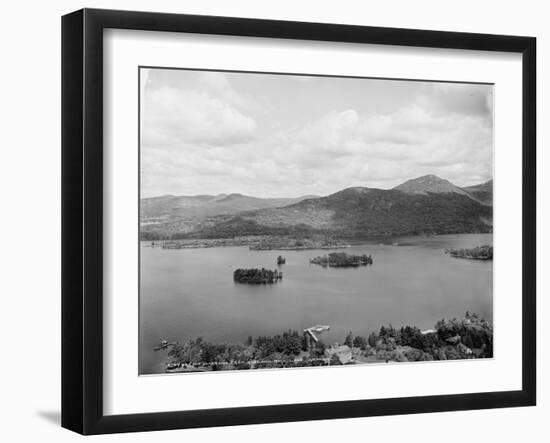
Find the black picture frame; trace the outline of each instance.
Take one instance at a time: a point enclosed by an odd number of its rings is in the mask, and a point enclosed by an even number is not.
[[[63,16],[62,21],[62,426],[82,434],[96,434],[295,421],[526,406],[536,405],[536,38],[528,37],[417,30],[223,17],[85,9]],[[522,53],[523,84],[522,111],[523,204],[522,311],[522,389],[514,391],[460,394],[298,404],[287,404],[221,409],[177,411],[123,415],[103,415],[103,275],[103,86],[103,30],[108,28],[307,40],[361,43],[431,48],[445,48]]]

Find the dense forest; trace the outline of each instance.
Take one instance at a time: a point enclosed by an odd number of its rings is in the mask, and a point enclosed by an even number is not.
[[[381,327],[367,336],[354,335],[351,331],[345,338],[343,344],[353,357],[347,364],[417,361],[469,359],[478,358],[493,358],[493,328],[488,322],[476,314],[467,313],[462,319],[441,320],[436,323],[433,330],[423,331],[413,325],[396,328],[391,325]],[[213,343],[200,338],[182,342],[171,343],[168,350],[168,360],[166,365],[167,369],[200,370],[257,369],[261,368],[288,367],[321,366],[342,364],[335,348],[342,350],[342,346],[327,346],[322,340],[312,345],[307,339],[305,334],[290,330],[274,336],[249,337],[244,344],[227,344]]]
[[[193,239],[200,238],[213,239],[249,236],[283,236],[291,238],[308,238],[315,235],[325,235],[344,240],[363,238],[367,236],[436,234],[477,233],[492,232],[492,182],[466,188],[459,188],[444,180],[430,176],[430,184],[435,192],[426,189],[425,178],[419,178],[390,190],[360,187],[348,188],[324,197],[304,198],[281,207],[266,206],[256,209],[216,213],[208,212],[201,218],[195,215],[184,217],[184,208],[169,214],[163,222],[159,214],[147,213],[154,222],[142,224],[140,234],[142,240],[179,239]]]
[[[141,230],[141,240],[203,238],[231,238],[245,236],[284,236],[294,238],[308,238],[315,235],[323,235],[346,239],[361,238],[367,236],[471,233],[483,233],[492,232],[492,207],[478,203],[470,198],[459,194],[444,194],[410,195],[399,191],[371,190],[365,194],[352,189],[342,191],[327,197],[306,200],[287,207],[246,212],[230,217],[218,217],[220,221],[213,220],[204,227],[188,232],[164,232],[162,226],[151,227]],[[314,220],[323,220],[322,224]],[[316,218],[315,213],[321,214]]]

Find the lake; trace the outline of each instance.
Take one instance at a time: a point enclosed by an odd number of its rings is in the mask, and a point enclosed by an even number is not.
[[[141,252],[140,328],[140,374],[162,373],[166,351],[156,352],[152,348],[162,340],[186,340],[200,336],[212,342],[243,343],[248,336],[273,335],[291,329],[300,331],[316,324],[330,325],[331,329],[320,336],[325,343],[342,342],[349,331],[365,336],[385,325],[412,325],[428,330],[441,318],[462,317],[467,310],[480,314],[492,323],[493,301],[493,284],[492,261],[484,261],[453,258],[443,252],[447,247],[466,248],[492,243],[492,234],[461,234],[426,237],[405,237],[371,241],[336,250],[272,251],[251,251],[246,247],[225,247],[194,249],[163,249],[142,241]],[[372,254],[374,265],[357,268],[325,268],[309,263],[310,258],[335,251],[356,254]],[[238,268],[262,268],[283,270],[283,281],[270,285],[249,285],[233,283],[233,271]],[[275,261],[278,255],[286,256],[286,264],[278,268]]]

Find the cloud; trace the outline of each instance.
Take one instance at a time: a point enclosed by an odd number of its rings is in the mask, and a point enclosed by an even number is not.
[[[296,134],[288,134],[286,140],[290,142],[286,148],[281,146],[281,150],[284,154],[284,164],[294,163],[303,171],[314,169],[316,176],[329,177],[336,174],[341,178],[342,186],[357,184],[371,186],[386,186],[417,176],[430,173],[439,174],[462,185],[483,178],[489,178],[492,174],[492,130],[482,117],[464,112],[452,112],[438,108],[425,109],[419,102],[384,115],[361,115],[357,110],[351,109],[339,112],[330,112],[318,120],[310,123]]]
[[[142,73],[141,134],[141,166],[142,188],[144,195],[156,195],[170,193],[179,193],[192,186],[207,186],[208,181],[217,181],[235,172],[235,165],[231,164],[236,152],[257,137],[257,122],[250,112],[259,106],[252,100],[234,90],[223,73],[186,71],[181,73],[170,71],[146,71]]]
[[[209,145],[229,145],[245,142],[254,138],[256,126],[254,119],[240,111],[223,100],[203,92],[176,89],[172,87],[163,87],[156,90],[150,91],[145,95],[142,110],[142,144],[157,147],[172,146],[187,142]]]
[[[487,119],[492,117],[492,88],[487,85],[473,84],[441,83],[425,83],[423,90],[423,94],[419,97],[419,101],[424,108],[433,110],[433,112],[471,116],[479,116]]]
[[[201,72],[198,77],[198,90],[205,91],[210,95],[218,98],[227,104],[243,111],[253,112],[261,110],[261,105],[257,102],[255,98],[247,94],[238,93],[231,85],[227,77],[227,74],[220,72]]]
[[[186,72],[170,82],[147,82],[153,86],[145,89],[142,111],[142,187],[144,195],[237,192],[261,196],[293,196],[309,194],[325,195],[350,186],[392,187],[408,179],[425,174],[435,174],[463,186],[487,180],[492,177],[492,88],[488,86],[412,82],[399,88],[408,87],[408,95],[396,97],[404,89],[392,89],[391,82],[375,84],[385,104],[383,112],[375,106],[362,106],[370,99],[356,80],[357,94],[339,103],[334,101],[334,92],[346,80],[334,79],[332,94],[328,93],[328,79],[318,83],[316,77],[307,77],[307,88],[290,92],[282,82],[284,76],[274,77],[267,84],[261,75],[241,76],[215,72]]]

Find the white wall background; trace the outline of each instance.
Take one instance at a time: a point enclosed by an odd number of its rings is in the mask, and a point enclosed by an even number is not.
[[[448,2],[424,0],[375,2],[287,0],[267,1],[241,0],[189,0],[148,2],[143,0],[81,1],[58,0],[50,2],[27,1],[5,2],[2,8],[0,90],[0,200],[1,204],[0,231],[3,235],[0,244],[0,341],[2,345],[0,363],[0,438],[4,441],[74,441],[84,438],[59,427],[60,403],[60,16],[82,7],[126,9],[358,24],[367,25],[537,36],[538,41],[539,251],[539,276],[549,264],[548,258],[543,258],[539,250],[550,247],[550,235],[539,228],[550,221],[549,206],[542,207],[543,196],[550,195],[549,180],[542,178],[543,169],[550,173],[549,157],[542,153],[545,121],[550,120],[550,95],[542,80],[550,74],[550,30],[545,2],[531,0],[515,1],[474,1]],[[255,441],[269,442],[314,440],[320,442],[342,440],[423,442],[433,440],[449,442],[480,441],[544,441],[550,434],[547,423],[550,412],[550,385],[545,376],[550,369],[550,327],[543,321],[549,313],[550,304],[544,297],[550,283],[546,274],[539,277],[539,370],[538,407],[527,408],[299,423],[95,437],[94,441],[157,441],[162,438],[228,442]]]

